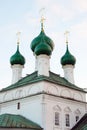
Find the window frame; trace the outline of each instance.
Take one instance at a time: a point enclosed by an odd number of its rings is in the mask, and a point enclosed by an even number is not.
[[[58,111],[55,111],[54,115],[55,113],[54,118],[54,122],[55,126],[59,126],[60,124],[60,113]]]
[[[75,116],[76,122],[79,120],[79,115],[77,115]]]
[[[20,102],[18,102],[17,105],[17,110],[21,109],[20,108]]]
[[[65,125],[66,127],[70,127],[70,114],[65,114]]]

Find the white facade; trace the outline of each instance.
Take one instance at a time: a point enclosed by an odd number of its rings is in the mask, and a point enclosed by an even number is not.
[[[79,116],[79,120],[86,112],[86,102],[85,93],[83,92],[72,89],[62,86],[51,83],[45,81],[41,81],[34,84],[32,84],[21,87],[6,91],[7,92],[0,92],[0,114],[8,113],[13,114],[18,114],[22,115],[27,118],[39,124],[45,130],[69,130],[75,125],[76,121],[76,116]],[[65,119],[65,114],[69,114],[70,118],[70,126],[66,126]],[[59,114],[59,125],[55,125],[55,112],[58,112]],[[19,109],[18,106],[19,102],[20,104]]]

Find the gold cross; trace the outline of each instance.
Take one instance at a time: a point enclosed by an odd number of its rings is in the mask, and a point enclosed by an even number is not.
[[[20,42],[20,36],[21,32],[18,32],[16,33],[17,37],[17,44],[21,43]]]
[[[41,17],[41,23],[44,23],[45,19],[43,15]]]
[[[41,24],[41,28],[43,32],[43,24],[45,20],[44,15],[45,8],[41,8],[39,12],[40,12],[41,16],[41,21],[40,19]]]
[[[68,45],[68,37],[69,31],[67,31],[63,34],[66,36],[66,42]]]

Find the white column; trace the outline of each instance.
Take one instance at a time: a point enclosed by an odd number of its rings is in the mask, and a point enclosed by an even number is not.
[[[49,76],[50,64],[50,57],[47,55],[41,54],[43,55],[36,56],[36,59],[35,70],[38,71],[38,77],[40,75]]]
[[[70,82],[70,83],[74,84],[74,66],[72,65],[66,65],[62,66],[62,67],[64,71],[64,78]]]
[[[12,70],[12,84],[16,83],[16,82],[22,78],[22,70],[24,66],[19,64],[15,65],[17,64],[11,66]]]

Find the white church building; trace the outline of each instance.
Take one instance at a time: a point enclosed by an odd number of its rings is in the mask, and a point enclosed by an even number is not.
[[[66,40],[66,51],[64,55],[63,55],[61,59],[61,63],[64,73],[64,77],[62,77],[58,74],[51,72],[50,67],[50,59],[52,55],[52,52],[54,48],[54,44],[51,38],[50,38],[46,35],[44,30],[43,27],[43,20],[41,23],[41,31],[39,35],[31,41],[31,49],[34,54],[35,58],[35,68],[34,72],[22,78],[22,70],[24,67],[25,62],[25,58],[21,54],[19,50],[19,40],[17,43],[17,50],[15,54],[11,56],[10,61],[12,72],[12,84],[9,86],[0,90],[0,130],[12,129],[15,130],[48,130],[87,130],[87,114],[86,91],[83,89],[75,85],[74,80],[74,69],[76,61],[75,57],[70,53],[68,45],[68,40]]]

